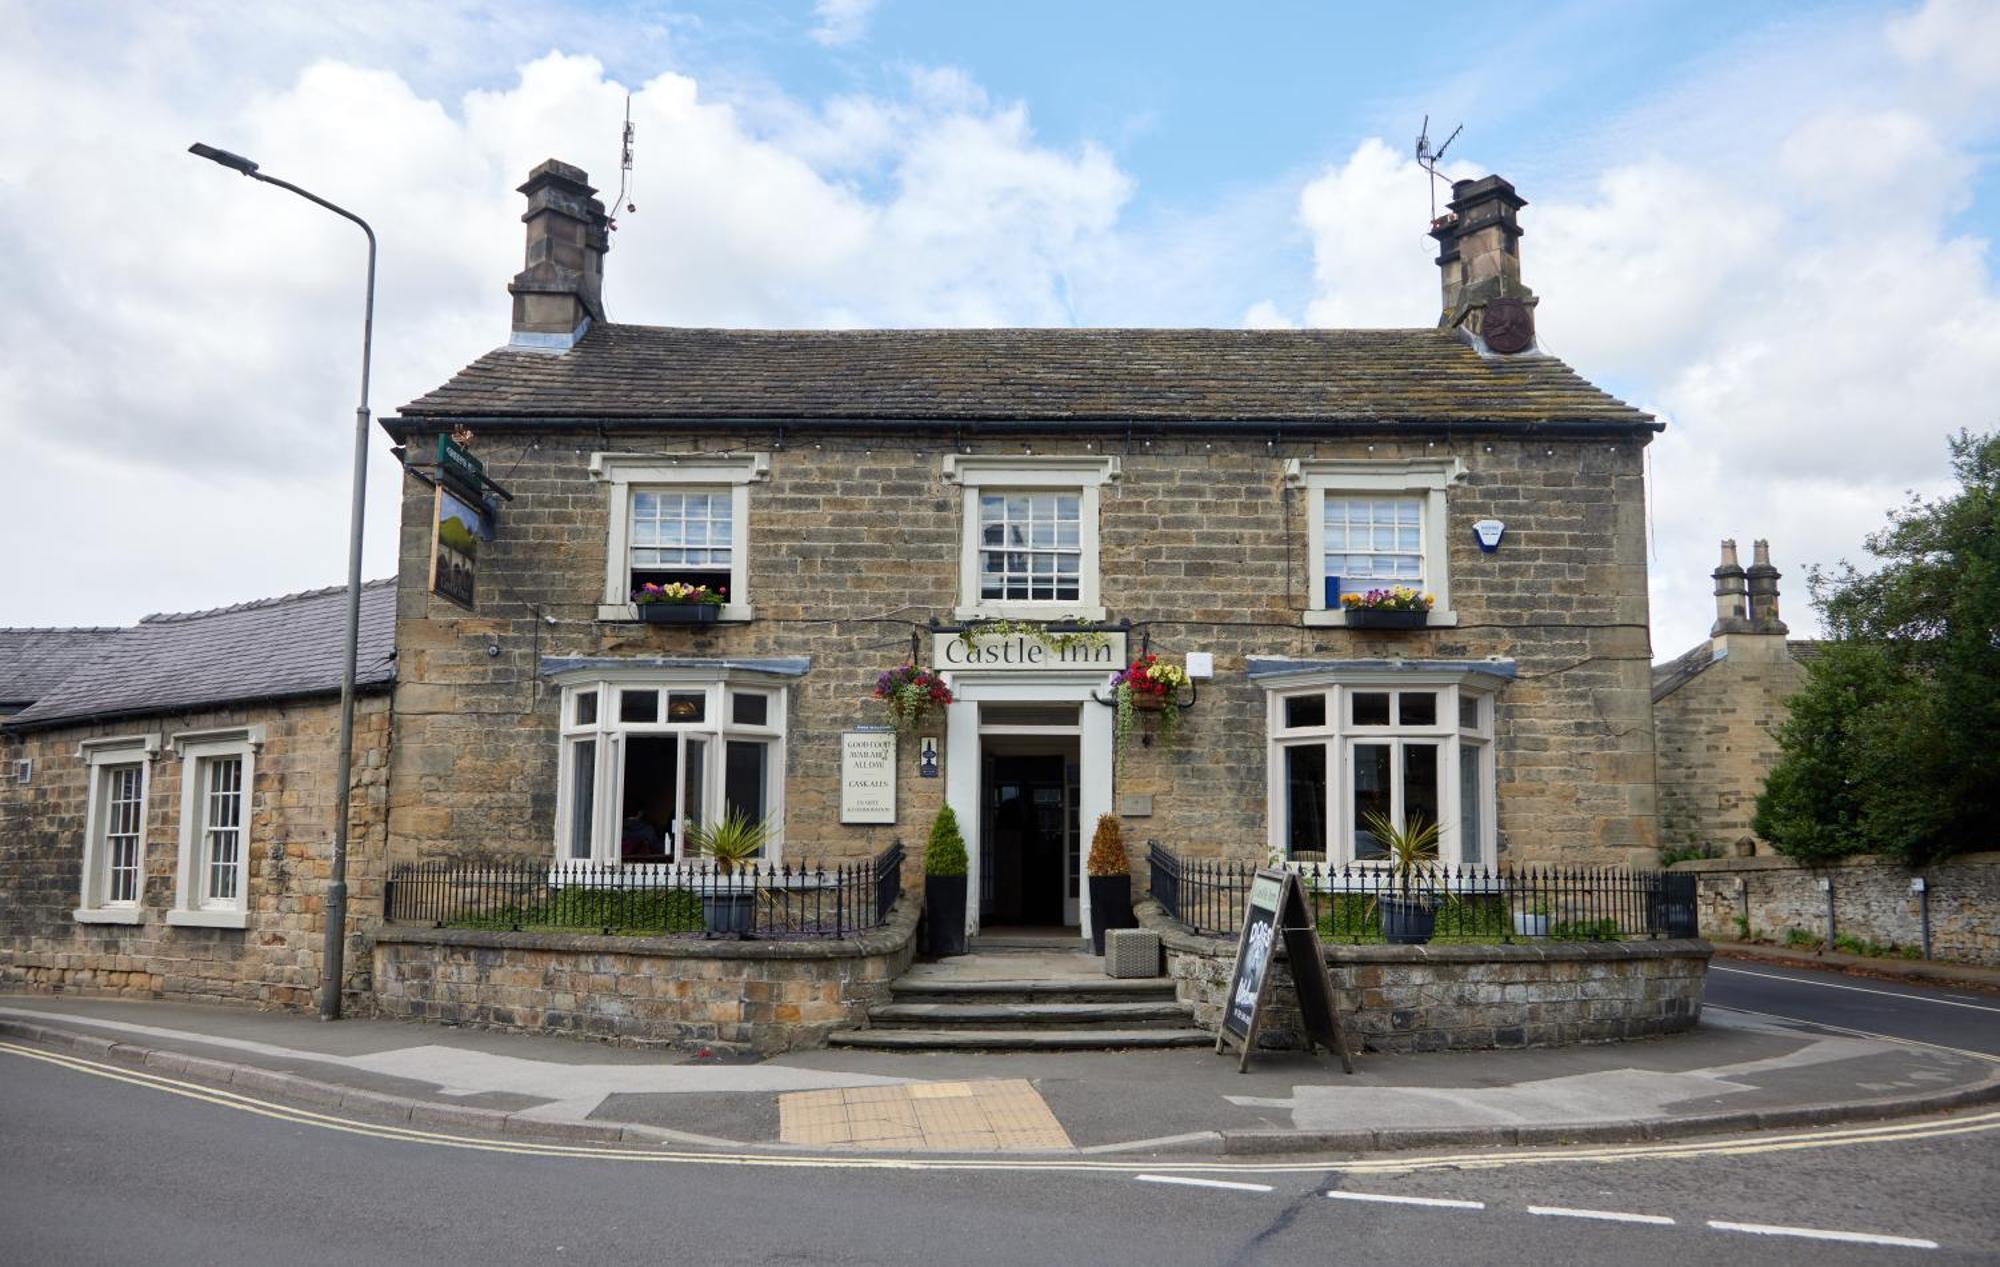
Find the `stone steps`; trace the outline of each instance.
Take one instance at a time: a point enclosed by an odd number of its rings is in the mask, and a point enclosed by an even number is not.
[[[1101,1026],[1124,1029],[1165,1027],[1182,1028],[1189,1022],[1189,1011],[1168,996],[1165,1000],[1136,1002],[920,1003],[899,1002],[876,1007],[870,1011],[870,1028],[933,1028],[953,1026],[980,1027],[1057,1027]]]
[[[830,1046],[883,1050],[947,1050],[1064,1051],[1205,1046],[1213,1043],[1213,1035],[1192,1026],[1191,1010],[1177,1000],[1173,983],[1166,978],[1120,979],[1101,976],[1101,960],[1082,955],[1040,953],[1030,956],[990,952],[918,967],[891,984],[891,1000],[871,1008],[866,1026],[829,1035]]]
[[[1030,1027],[997,1029],[959,1028],[924,1029],[872,1028],[834,1032],[828,1039],[830,1045],[848,1048],[886,1050],[1095,1050],[1213,1046],[1214,1036],[1203,1030],[1188,1028],[1135,1028],[1039,1029]]]

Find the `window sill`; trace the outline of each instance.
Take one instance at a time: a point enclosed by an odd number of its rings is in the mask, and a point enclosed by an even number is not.
[[[78,908],[72,911],[72,918],[78,923],[95,924],[126,925],[136,926],[144,923],[144,912],[140,908]]]
[[[1311,609],[1303,614],[1303,624],[1308,627],[1347,627],[1346,611],[1337,609]],[[1429,612],[1425,628],[1455,627],[1458,623],[1456,612],[1451,610],[1435,609]]]
[[[636,604],[600,604],[597,609],[596,620],[602,622],[641,623]],[[715,623],[746,623],[755,619],[754,606],[747,604],[725,604],[721,609]]]
[[[1103,623],[1107,618],[1105,607],[1055,603],[1044,604],[1016,602],[954,607],[953,617],[961,622],[998,619],[1035,621],[1053,624],[1077,623],[1082,624]]]
[[[165,922],[171,926],[243,929],[247,927],[247,912],[240,910],[186,910],[177,909],[166,912]]]

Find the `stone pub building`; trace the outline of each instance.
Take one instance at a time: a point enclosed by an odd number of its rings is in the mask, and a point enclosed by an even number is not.
[[[1084,845],[1099,814],[1120,814],[1130,841],[1156,840],[1192,857],[1370,859],[1381,852],[1362,815],[1440,822],[1445,862],[1650,863],[1657,840],[1641,461],[1657,422],[1594,387],[1534,343],[1535,294],[1522,281],[1518,194],[1500,177],[1458,182],[1437,239],[1443,314],[1435,328],[1272,331],[1186,329],[724,330],[619,325],[603,309],[606,220],[583,171],[549,160],[526,181],[526,266],[513,280],[512,338],[385,422],[415,474],[433,473],[439,437],[454,436],[513,497],[497,503],[462,605],[433,592],[435,493],[426,478],[405,480],[385,862],[492,856],[644,867],[683,856],[688,829],[734,810],[770,825],[769,859],[835,861],[922,839],[942,805],[954,807],[972,857],[969,924],[1090,928]],[[956,699],[933,734],[902,737],[863,795],[845,785],[842,754],[889,719],[870,693],[879,673],[908,662],[945,673]],[[1145,651],[1190,670],[1174,742],[1146,715],[1121,743],[1108,676]],[[643,584],[707,585],[727,598],[710,624],[649,624],[632,598]],[[1362,628],[1339,595],[1406,584],[1434,598],[1418,628]]]

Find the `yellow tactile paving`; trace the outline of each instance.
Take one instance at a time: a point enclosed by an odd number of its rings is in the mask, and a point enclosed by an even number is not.
[[[1015,1079],[972,1082],[943,1082],[798,1092],[779,1095],[781,1141],[809,1145],[866,1145],[871,1147],[960,1152],[1064,1149],[1072,1146],[1066,1132],[1029,1081]]]

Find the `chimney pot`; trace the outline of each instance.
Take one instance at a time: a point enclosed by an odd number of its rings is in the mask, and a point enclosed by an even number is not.
[[[1732,538],[1721,541],[1721,558],[1718,567],[1714,570],[1716,619],[1711,629],[1711,638],[1733,633],[1746,633],[1751,631],[1746,608],[1746,574],[1738,560],[1736,544]]]
[[[528,200],[522,219],[526,226],[525,267],[508,286],[513,298],[512,346],[559,352],[572,347],[592,322],[605,320],[601,296],[602,260],[608,248],[608,224],[603,205],[582,169],[552,158],[536,166],[518,189]]]
[[[1753,564],[1747,570],[1748,615],[1751,631],[1760,634],[1786,635],[1789,629],[1780,617],[1778,584],[1781,574],[1771,563],[1768,541],[1760,538],[1753,543]]]
[[[1434,221],[1429,233],[1438,241],[1442,300],[1439,328],[1458,331],[1482,351],[1509,354],[1534,350],[1533,310],[1538,300],[1521,279],[1518,241],[1522,232],[1515,213],[1527,203],[1503,177],[1490,175],[1453,183],[1449,214]],[[1502,298],[1515,301],[1495,311],[1495,327],[1489,331],[1486,320],[1488,304]]]

